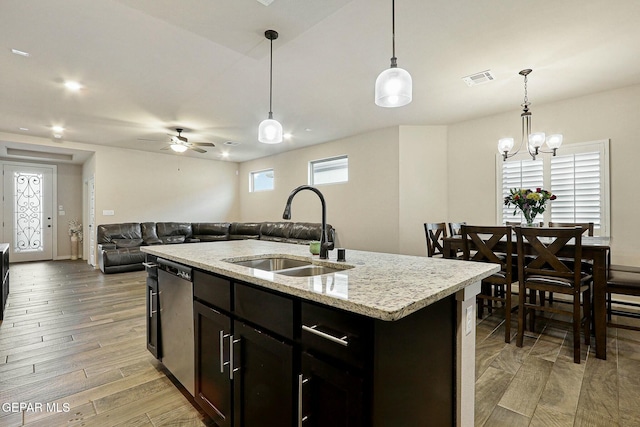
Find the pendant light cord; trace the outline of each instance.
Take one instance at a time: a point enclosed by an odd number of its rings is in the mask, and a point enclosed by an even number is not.
[[[269,118],[272,118],[272,78],[273,58],[273,38],[271,38],[270,41],[270,99],[269,104],[270,102],[269,111]]]
[[[395,53],[395,0],[392,0],[392,54],[391,63],[390,67],[393,68],[397,67],[397,59]]]

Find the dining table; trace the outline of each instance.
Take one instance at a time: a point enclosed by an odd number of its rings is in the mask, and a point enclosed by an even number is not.
[[[610,251],[611,237],[601,236],[583,236],[581,240],[582,244],[582,260],[592,262],[593,266],[592,276],[593,284],[593,301],[592,305],[593,325],[595,340],[595,348],[596,358],[606,360],[607,348],[606,290],[608,262]],[[456,258],[462,250],[463,244],[462,236],[456,235],[443,238],[444,258]],[[562,250],[558,252],[558,256],[571,256],[575,246],[570,240]],[[493,249],[497,251],[504,250],[507,244],[501,245],[499,241]],[[525,252],[528,246],[525,238]],[[516,251],[515,243],[512,250]],[[515,240],[515,232],[512,240]]]

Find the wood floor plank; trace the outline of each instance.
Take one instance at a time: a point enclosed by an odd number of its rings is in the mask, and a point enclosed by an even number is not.
[[[532,417],[550,374],[553,366],[552,362],[534,357],[528,357],[517,372],[508,387],[498,405],[513,412],[523,415],[529,419]]]
[[[606,361],[594,358],[588,358],[586,365],[578,406],[576,413],[576,426],[602,425],[615,426],[619,425],[619,389],[617,367],[617,361],[609,358]]]
[[[500,406],[496,406],[488,420],[486,421],[485,426],[490,427],[524,427],[529,426],[530,420],[528,417]]]
[[[480,378],[476,381],[475,392],[475,413],[474,417],[476,426],[483,426],[491,415],[504,393],[512,379],[513,375],[502,370],[491,367],[488,367]]]

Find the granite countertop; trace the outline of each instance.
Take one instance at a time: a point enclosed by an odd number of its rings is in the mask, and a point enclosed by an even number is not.
[[[397,320],[446,297],[498,271],[500,266],[493,264],[352,250],[346,249],[346,262],[336,262],[337,250],[331,251],[328,260],[322,260],[310,254],[308,246],[257,240],[228,241],[154,246],[143,246],[142,251],[173,261],[263,287],[385,321]],[[224,260],[238,261],[282,255],[291,258],[311,261],[315,264],[345,269],[335,273],[308,277],[292,277],[233,264]]]

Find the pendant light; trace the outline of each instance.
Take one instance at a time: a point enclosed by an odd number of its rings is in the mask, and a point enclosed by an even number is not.
[[[397,67],[397,59],[395,55],[395,0],[392,0],[392,47],[393,51],[392,55],[390,68],[380,73],[376,80],[375,89],[375,104],[382,107],[400,107],[409,104],[412,100],[412,79],[410,74],[404,69]]]
[[[278,33],[273,30],[265,30],[265,37],[271,42],[270,55],[270,83],[269,108],[268,119],[263,120],[259,125],[258,134],[258,141],[267,144],[275,144],[283,142],[283,132],[282,125],[277,120],[273,119],[272,106],[272,85],[273,51],[273,40],[278,39]]]

